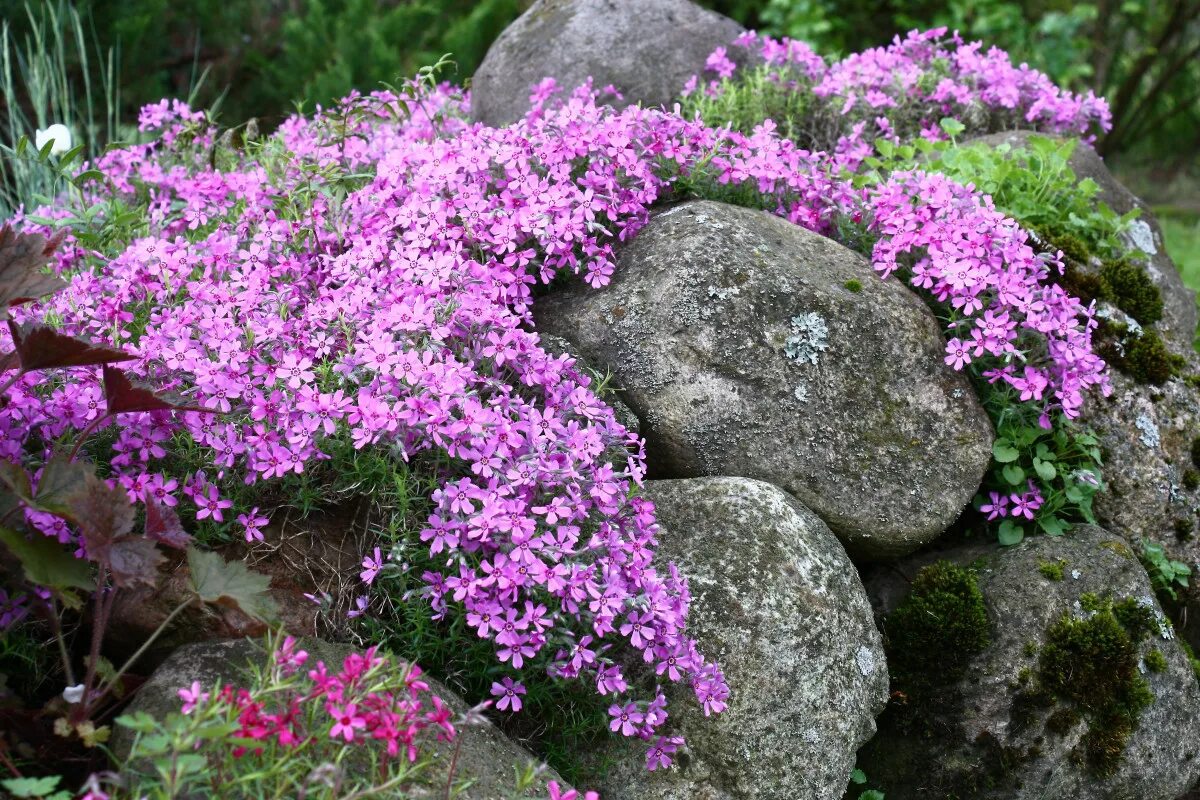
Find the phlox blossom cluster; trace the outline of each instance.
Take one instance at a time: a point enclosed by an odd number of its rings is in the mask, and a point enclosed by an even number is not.
[[[140,357],[123,365],[138,379],[221,413],[125,414],[90,453],[135,502],[151,498],[256,540],[266,519],[257,508],[233,508],[231,487],[283,480],[320,465],[334,439],[355,448],[386,448],[402,460],[433,452],[444,466],[421,539],[436,565],[421,576],[434,617],[459,616],[515,671],[542,657],[555,677],[587,681],[610,700],[611,730],[648,742],[648,767],[666,767],[682,741],[664,734],[667,683],[689,684],[707,715],[724,710],[730,692],[722,674],[687,634],[689,587],[673,564],[654,564],[657,526],[653,504],[636,494],[645,469],[640,439],[622,427],[571,358],[547,354],[532,326],[533,288],[568,273],[602,287],[617,269],[614,247],[648,223],[655,204],[675,197],[681,177],[756,189],[764,207],[804,227],[830,235],[849,223],[871,234],[875,267],[884,277],[899,269],[953,311],[946,359],[958,370],[974,360],[1045,410],[1076,414],[1085,388],[1103,381],[1103,364],[1090,350],[1091,313],[1049,280],[1057,263],[1033,252],[1023,231],[972,190],[935,175],[902,173],[869,188],[854,188],[837,154],[802,149],[765,123],[749,135],[709,127],[666,110],[604,107],[589,84],[561,97],[546,81],[526,119],[502,130],[465,122],[466,100],[447,87],[422,90],[405,114],[390,93],[355,96],[313,118],[294,117],[251,152],[223,149],[214,129],[182,104],[159,104],[142,117],[162,135],[148,144],[111,151],[94,164],[108,179],[84,200],[103,203],[114,189],[124,202],[148,204],[146,227],[111,259],[88,252],[68,236],[55,267],[70,280],[67,290],[17,312],[23,321],[51,320],[65,332],[122,347]],[[34,483],[51,444],[85,428],[104,411],[104,394],[96,369],[80,368],[17,380],[0,411],[0,455],[30,466]],[[632,647],[659,681],[651,699],[641,699],[610,649],[619,642]],[[167,451],[181,446],[206,453],[207,467],[186,474],[172,473]],[[30,525],[77,547],[79,538],[61,522],[29,513]],[[519,709],[522,693],[511,680],[492,687],[499,704]],[[363,581],[372,582],[386,560],[378,553],[364,561]],[[39,217],[67,216],[65,208],[47,208]]]
[[[212,694],[197,682],[177,691],[185,716],[203,707],[210,713],[228,714],[239,726],[233,738],[248,742],[237,746],[233,753],[237,758],[268,745],[298,747],[312,744],[317,739],[334,740],[340,743],[379,745],[388,758],[405,757],[410,763],[418,760],[421,734],[428,730],[436,741],[450,741],[456,736],[452,710],[428,687],[418,666],[394,663],[370,649],[346,655],[340,669],[331,669],[323,661],[304,672],[309,653],[298,648],[295,640],[288,636],[272,655],[267,675],[286,689],[259,692],[227,685]]]

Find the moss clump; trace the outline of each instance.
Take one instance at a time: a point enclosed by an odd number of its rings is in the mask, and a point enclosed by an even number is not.
[[[1045,729],[1060,736],[1064,736],[1069,733],[1081,722],[1081,718],[1077,711],[1071,708],[1059,708],[1047,718]]]
[[[1153,624],[1153,615],[1131,599],[1114,605],[1106,602],[1097,607],[1092,597],[1080,604],[1093,611],[1087,619],[1064,617],[1050,628],[1038,662],[1039,679],[1045,690],[1087,719],[1088,729],[1080,743],[1078,754],[1096,774],[1106,777],[1114,773],[1143,710],[1153,702],[1153,695],[1139,671],[1138,646]]]
[[[1157,385],[1161,385],[1180,372],[1187,362],[1181,357],[1170,353],[1157,333],[1146,329],[1140,335],[1125,343],[1123,352],[1111,344],[1102,349],[1102,354],[1108,361],[1139,383]]]
[[[1187,657],[1197,679],[1200,680],[1200,659],[1197,659],[1196,655],[1193,649],[1186,640],[1180,638],[1177,641]]]
[[[1087,264],[1091,256],[1090,250],[1080,238],[1070,233],[1056,232],[1045,226],[1040,226],[1035,231],[1051,248],[1061,250],[1067,258],[1080,264]]]
[[[1100,271],[1100,278],[1107,288],[1107,294],[1118,307],[1143,325],[1147,326],[1152,325],[1162,319],[1163,309],[1163,301],[1161,293],[1157,286],[1153,283],[1145,269],[1127,259],[1117,259],[1103,264]]]
[[[844,288],[853,293],[858,293],[862,291],[863,285],[858,279],[850,279],[843,284]]]
[[[923,684],[935,673],[944,684],[960,678],[971,658],[986,648],[991,642],[986,607],[974,573],[947,561],[940,561],[922,569],[914,579],[910,593],[889,616],[885,625],[889,646],[888,658],[899,681]]]
[[[1200,487],[1200,470],[1193,468],[1189,468],[1185,470],[1182,479],[1182,483],[1185,489],[1194,490]]]
[[[1039,571],[1042,576],[1052,581],[1062,581],[1064,578],[1064,569],[1068,563],[1064,560],[1060,559],[1055,561],[1043,561],[1039,560]]]
[[[1160,673],[1165,671],[1168,665],[1166,658],[1162,652],[1156,648],[1152,648],[1143,659],[1147,669],[1155,673]]]
[[[1184,542],[1188,541],[1192,538],[1194,530],[1194,520],[1190,518],[1183,517],[1174,519],[1173,525],[1177,540]]]

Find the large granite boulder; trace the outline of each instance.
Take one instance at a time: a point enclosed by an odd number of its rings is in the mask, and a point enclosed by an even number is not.
[[[646,771],[643,743],[615,739],[603,760],[614,762],[595,783],[604,800],[833,800],[841,796],[851,772],[856,748],[874,732],[874,718],[887,700],[887,672],[881,644],[861,582],[845,551],[820,519],[780,489],[755,480],[725,477],[647,482],[646,495],[656,503],[660,527],[658,556],[674,561],[689,582],[692,601],[688,628],[705,654],[719,662],[732,689],[727,710],[705,718],[689,687],[672,684],[669,732],[686,737],[689,746],[672,769]]]
[[[650,107],[673,103],[689,77],[702,71],[708,55],[717,47],[730,45],[743,29],[736,22],[685,0],[538,0],[495,40],[472,80],[471,107],[474,118],[496,128],[517,121],[529,110],[531,88],[546,77],[555,78],[559,87],[569,92],[591,77],[597,90],[612,84],[624,97],[614,105],[640,104]]]
[[[1095,513],[1102,526],[1127,538],[1136,551],[1143,536],[1160,543],[1177,556],[1193,563],[1200,561],[1200,540],[1196,536],[1197,510],[1200,506],[1200,475],[1193,450],[1200,435],[1200,389],[1178,377],[1158,386],[1139,384],[1117,371],[1112,371],[1113,394],[1109,397],[1089,396],[1080,421],[1098,434],[1102,451],[1104,480],[1108,489],[1095,497]],[[1200,359],[1194,356],[1189,361],[1189,371],[1200,371]]]
[[[769,481],[791,492],[830,526],[853,555],[871,558],[900,557],[941,534],[973,497],[991,457],[992,426],[964,377],[943,364],[944,344],[939,325],[920,299],[897,280],[880,280],[863,257],[830,240],[764,212],[700,200],[659,212],[622,252],[612,284],[599,290],[580,285],[547,295],[534,306],[538,329],[565,337],[592,363],[609,366],[625,400],[642,422],[651,477],[673,478],[706,475],[738,475]]]
[[[1172,800],[1200,779],[1200,682],[1154,596],[1146,571],[1122,538],[1095,526],[1079,526],[1063,537],[1032,536],[1013,548],[1001,549],[990,543],[925,554],[867,574],[864,580],[885,630],[894,699],[879,721],[880,732],[859,754],[859,765],[889,800],[944,800],[1072,798],[1082,800]]]
[[[266,662],[267,654],[258,640],[241,639],[198,643],[179,647],[139,690],[124,713],[144,712],[159,720],[180,711],[181,701],[177,692],[195,681],[210,687],[216,683],[242,685],[249,664]],[[471,780],[471,786],[453,796],[467,800],[511,800],[515,786],[514,767],[521,769],[538,759],[505,736],[493,724],[480,720],[476,724],[455,726],[462,743],[454,774],[454,784]],[[444,792],[454,745],[429,741],[422,746],[421,755],[431,761],[422,779],[435,789],[438,797]],[[331,667],[339,666],[352,648],[313,639],[306,639],[301,642],[313,665],[319,660]],[[467,704],[443,684],[426,674],[423,678],[434,693],[459,717],[468,710]],[[546,782],[554,780],[564,787],[565,783],[550,767],[544,767],[532,788],[518,796],[543,799],[547,796]],[[116,725],[111,748],[120,759],[128,757],[133,741],[131,731]]]
[[[1200,317],[1197,309],[1196,294],[1184,284],[1178,269],[1166,251],[1161,227],[1150,207],[1124,187],[1113,175],[1097,152],[1089,144],[1078,142],[1069,163],[1078,180],[1091,179],[1099,188],[1096,198],[1122,216],[1137,208],[1140,212],[1125,235],[1125,242],[1130,256],[1143,265],[1151,280],[1161,292],[1163,301],[1163,317],[1154,328],[1180,353],[1190,353]],[[1015,149],[1025,146],[1030,136],[1041,135],[1031,131],[1018,130],[998,133],[973,140],[991,145],[1007,143]],[[1145,255],[1136,256],[1139,251]]]

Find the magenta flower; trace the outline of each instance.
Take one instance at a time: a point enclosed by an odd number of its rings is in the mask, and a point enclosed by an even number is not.
[[[644,716],[638,709],[636,703],[630,702],[623,706],[615,704],[609,707],[608,712],[613,719],[610,723],[610,730],[626,736],[632,736],[636,734],[640,725],[644,720]]]
[[[495,707],[503,711],[510,709],[514,712],[520,711],[523,704],[520,696],[526,694],[526,688],[520,683],[514,683],[510,677],[504,677],[501,682],[493,682],[491,689],[491,695],[499,698]]]
[[[177,691],[178,696],[183,702],[181,711],[184,715],[188,715],[198,706],[208,701],[209,697],[208,693],[203,691],[201,685],[198,681],[194,681],[189,688],[182,688]]]
[[[366,726],[366,719],[358,714],[358,708],[353,702],[340,707],[333,703],[327,703],[326,709],[335,722],[330,731],[330,737],[335,739],[340,736],[347,742],[353,741],[356,730],[363,730]]]

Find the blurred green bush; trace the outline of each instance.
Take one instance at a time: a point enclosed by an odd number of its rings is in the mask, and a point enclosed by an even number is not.
[[[208,107],[220,98],[223,119],[231,124],[255,116],[268,128],[293,110],[293,101],[327,103],[354,88],[369,90],[452,52],[458,73],[446,76],[462,82],[475,71],[493,38],[533,0],[75,0],[74,4],[94,26],[97,52],[119,48],[123,102],[127,111],[164,96],[186,96],[204,71],[208,74],[195,101]],[[895,33],[942,24],[1001,47],[1073,90],[1090,88],[1110,98],[1115,128],[1099,145],[1104,152],[1149,161],[1170,174],[1196,165],[1200,151],[1200,0],[936,0],[699,0],[761,32],[804,39],[826,54],[845,53],[888,42]],[[18,36],[25,25],[24,0],[0,0],[0,19],[9,20]]]

